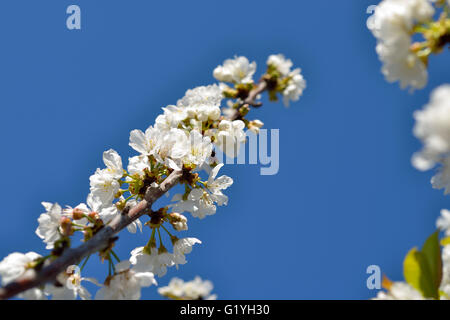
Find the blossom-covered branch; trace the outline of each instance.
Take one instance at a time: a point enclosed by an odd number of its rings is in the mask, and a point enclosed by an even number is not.
[[[56,278],[60,273],[65,271],[71,265],[78,264],[81,260],[91,254],[108,248],[117,233],[131,224],[137,219],[143,215],[149,212],[151,205],[166,192],[178,183],[182,175],[181,171],[174,171],[160,186],[154,187],[149,187],[143,200],[124,214],[118,216],[109,224],[101,230],[87,242],[75,249],[69,249],[64,252],[62,256],[58,258],[50,264],[37,271],[18,279],[15,281],[0,289],[0,299],[7,299],[28,289],[42,285]]]
[[[401,88],[421,89],[425,87],[428,79],[428,73],[427,69],[429,61],[431,55],[440,53],[450,45],[450,0],[383,0],[376,8],[369,24],[369,28],[377,40],[376,50],[380,59],[383,63],[382,72],[389,82],[399,81]],[[440,16],[435,19],[436,13]]]
[[[237,157],[241,143],[246,141],[245,129],[258,133],[263,124],[260,120],[246,118],[251,107],[261,107],[260,95],[267,90],[270,101],[276,101],[281,93],[284,104],[298,100],[307,85],[299,69],[291,70],[293,63],[280,54],[270,56],[267,62],[267,70],[256,84],[253,79],[257,64],[242,56],[227,60],[213,71],[214,77],[222,83],[198,87],[187,91],[184,97],[174,105],[166,106],[153,125],[144,130],[131,130],[129,145],[139,154],[129,159],[127,169],[123,167],[122,159],[117,152],[111,149],[103,153],[104,169],[97,169],[90,179],[90,192],[85,203],[63,209],[58,203],[42,202],[46,211],[38,219],[39,224],[36,233],[51,251],[46,257],[33,252],[26,253],[12,253],[0,262],[0,274],[4,288],[0,289],[0,300],[16,295],[28,299],[45,299],[50,296],[54,299],[91,299],[91,294],[80,284],[84,281],[90,281],[100,287],[95,296],[96,299],[140,299],[141,288],[157,284],[155,276],[165,276],[168,267],[183,265],[187,262],[185,255],[191,252],[194,245],[203,243],[198,239],[191,237],[180,238],[174,233],[188,230],[187,218],[181,213],[188,212],[194,217],[201,219],[216,213],[216,206],[227,205],[228,197],[222,192],[233,184],[233,178],[217,175],[223,165],[216,156],[219,151],[230,157]],[[132,250],[130,258],[122,261],[113,250],[118,239],[117,233],[126,227],[132,234],[144,228],[140,219],[146,215],[149,219],[144,225],[149,227],[151,233],[147,243]],[[210,299],[211,284],[197,279],[182,285],[179,280],[160,292],[167,297]],[[102,261],[108,261],[108,275],[102,284],[95,279],[81,277],[81,272],[90,256],[97,253]],[[183,185],[184,191],[173,196],[171,203],[157,210],[152,210],[152,204],[175,185]],[[71,248],[74,234],[81,234],[84,243],[76,248]],[[189,293],[170,293],[171,289],[180,287],[189,288]],[[171,240],[171,252],[164,241],[164,235]],[[228,108],[220,109],[223,99],[228,99]]]

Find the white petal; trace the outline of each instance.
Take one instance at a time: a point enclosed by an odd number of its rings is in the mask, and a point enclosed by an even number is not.
[[[132,130],[130,134],[130,140],[129,145],[135,150],[142,154],[146,155],[149,151],[147,147],[147,139],[145,134],[140,130]]]
[[[108,149],[110,150],[104,152],[103,156],[103,160],[104,162],[107,167],[116,171],[122,171],[122,161],[120,156],[115,150],[111,149]]]
[[[126,270],[129,269],[131,264],[129,260],[124,260],[120,262],[115,266],[117,272],[121,272]]]

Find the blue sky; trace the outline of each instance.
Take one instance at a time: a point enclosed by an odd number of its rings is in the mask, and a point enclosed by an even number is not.
[[[421,244],[432,231],[440,209],[450,207],[442,191],[432,189],[429,181],[433,172],[419,172],[410,165],[410,156],[422,146],[412,135],[413,112],[427,102],[431,90],[449,79],[448,57],[444,54],[430,60],[430,80],[426,88],[412,94],[384,81],[375,51],[375,41],[366,27],[366,7],[379,2],[356,0],[330,1],[149,1],[63,0],[41,1],[7,0],[0,3],[0,31],[2,42],[0,54],[1,157],[2,179],[0,190],[3,195],[0,230],[0,257],[13,251],[45,253],[44,245],[34,233],[43,200],[74,206],[84,201],[89,191],[89,175],[102,164],[101,157],[103,150],[114,148],[125,158],[134,154],[128,146],[129,130],[150,126],[164,105],[175,103],[188,88],[213,83],[212,70],[225,59],[236,55],[244,55],[257,62],[261,73],[268,55],[282,52],[301,68],[309,86],[300,101],[286,110],[281,103],[268,103],[251,115],[264,121],[266,129],[280,128],[280,172],[273,176],[260,176],[258,165],[229,165],[222,171],[234,178],[235,183],[227,192],[230,198],[229,205],[218,210],[217,214],[202,221],[190,217],[188,235],[200,238],[204,242],[188,256],[188,263],[158,281],[165,286],[173,275],[188,280],[197,275],[214,281],[216,293],[223,299],[366,299],[377,294],[366,288],[366,267],[375,263],[393,280],[402,280],[402,258],[411,247]],[[127,258],[130,250],[144,244],[149,235],[148,230],[142,235],[121,234],[117,250],[121,258]],[[80,5],[82,12],[82,31],[66,30],[66,7],[71,4]],[[91,258],[84,275],[105,276],[108,267]],[[143,298],[159,298],[154,287],[143,290]]]

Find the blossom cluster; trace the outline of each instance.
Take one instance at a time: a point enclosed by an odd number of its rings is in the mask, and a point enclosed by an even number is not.
[[[269,98],[275,101],[277,100],[277,93],[281,94],[283,103],[287,108],[291,101],[298,101],[303,92],[306,88],[306,81],[301,73],[301,68],[292,69],[294,63],[281,54],[270,55],[267,60],[267,64],[268,68],[267,72],[263,77],[268,86]],[[250,63],[246,57],[237,57],[233,60],[226,60],[223,66],[219,66],[214,70],[213,75],[219,81],[223,81],[219,84],[223,90],[225,96],[232,98],[237,98],[237,104],[229,104],[234,107],[243,103],[241,96],[245,96],[249,89],[253,88],[252,82],[248,80],[254,73],[256,69],[256,62]],[[223,82],[230,82],[234,84],[236,88],[232,89]],[[262,127],[255,122],[257,128]],[[250,125],[249,129],[252,129]]]
[[[108,275],[102,284],[94,279],[81,277],[81,272],[87,261],[88,256],[80,268],[73,266],[58,276],[53,283],[26,291],[21,297],[29,299],[43,299],[50,296],[54,299],[91,299],[91,294],[80,284],[85,280],[100,287],[95,296],[96,299],[140,299],[141,288],[157,284],[154,276],[163,277],[167,272],[167,268],[187,263],[186,256],[195,246],[203,243],[195,237],[179,237],[174,233],[188,230],[188,220],[185,213],[200,219],[216,214],[217,206],[227,205],[229,199],[223,192],[233,184],[233,178],[218,174],[224,164],[219,162],[215,153],[220,151],[231,157],[237,157],[241,144],[246,142],[246,129],[256,132],[264,125],[260,120],[247,118],[250,105],[246,102],[254,90],[258,90],[256,100],[263,91],[268,91],[271,100],[276,100],[279,93],[287,106],[290,101],[297,101],[307,85],[299,69],[291,70],[293,62],[280,54],[270,56],[267,61],[267,71],[256,84],[253,79],[256,69],[256,62],[250,63],[245,56],[227,60],[213,71],[213,75],[220,83],[189,89],[176,104],[164,107],[154,123],[143,131],[138,129],[130,131],[129,145],[138,154],[128,159],[126,168],[119,153],[111,149],[103,153],[104,168],[97,168],[90,178],[90,192],[85,202],[73,207],[62,207],[57,203],[42,202],[45,212],[40,215],[36,232],[51,252],[48,256],[41,256],[33,252],[25,254],[13,253],[0,262],[0,274],[3,286],[23,276],[34,273],[47,266],[69,248],[74,234],[81,234],[84,242],[88,241],[106,226],[116,220],[146,198],[147,190],[157,188],[174,171],[182,173],[178,183],[183,186],[184,191],[173,196],[170,204],[157,210],[147,210],[148,221],[144,223],[138,218],[126,227],[133,234],[147,226],[152,230],[147,243],[132,250],[129,259],[121,261],[113,250],[114,242],[98,253],[101,259],[108,262]],[[203,299],[214,298],[210,294],[213,284],[196,279],[186,283],[174,278],[167,288],[160,288],[160,293],[171,298],[190,299]],[[222,108],[224,99],[229,99],[227,107]],[[170,239],[169,246],[163,242],[164,237]]]
[[[269,56],[267,63],[269,67],[269,73],[276,78],[280,78],[284,80],[277,84],[278,90],[282,92],[284,106],[289,106],[290,101],[298,101],[303,92],[306,87],[306,82],[301,73],[301,69],[298,68],[291,70],[293,63],[290,59],[287,59],[281,54]]]
[[[423,109],[415,112],[414,117],[416,122],[414,128],[414,135],[423,142],[423,149],[412,156],[412,164],[418,169],[423,171],[428,170],[437,165],[439,166],[438,172],[431,180],[433,187],[439,189],[444,189],[445,194],[450,193],[450,98],[450,84],[444,84],[437,88],[432,92],[430,101]]]
[[[428,77],[427,67],[429,54],[441,52],[450,35],[450,21],[448,11],[450,4],[443,1],[423,0],[383,0],[377,7],[369,25],[369,29],[377,39],[376,51],[383,64],[382,71],[387,81],[392,82],[399,81],[401,88],[421,89],[426,85]],[[439,7],[445,7],[438,22],[432,20]],[[414,34],[421,35],[424,41],[416,43]]]
[[[186,282],[181,279],[177,278],[172,278],[168,285],[168,286],[158,288],[158,293],[170,299],[177,300],[217,300],[217,295],[211,293],[213,286],[212,282],[207,280],[203,280],[197,276],[193,280]]]

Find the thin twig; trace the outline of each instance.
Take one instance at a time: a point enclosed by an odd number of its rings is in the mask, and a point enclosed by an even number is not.
[[[234,114],[233,113],[230,117],[231,121],[241,119],[242,116],[239,109],[244,106],[248,106],[257,107],[255,108],[262,106],[261,102],[256,101],[258,95],[267,90],[268,86],[267,82],[263,79],[262,79],[255,88],[252,89],[249,93],[247,97],[240,106],[239,108],[236,108]]]

